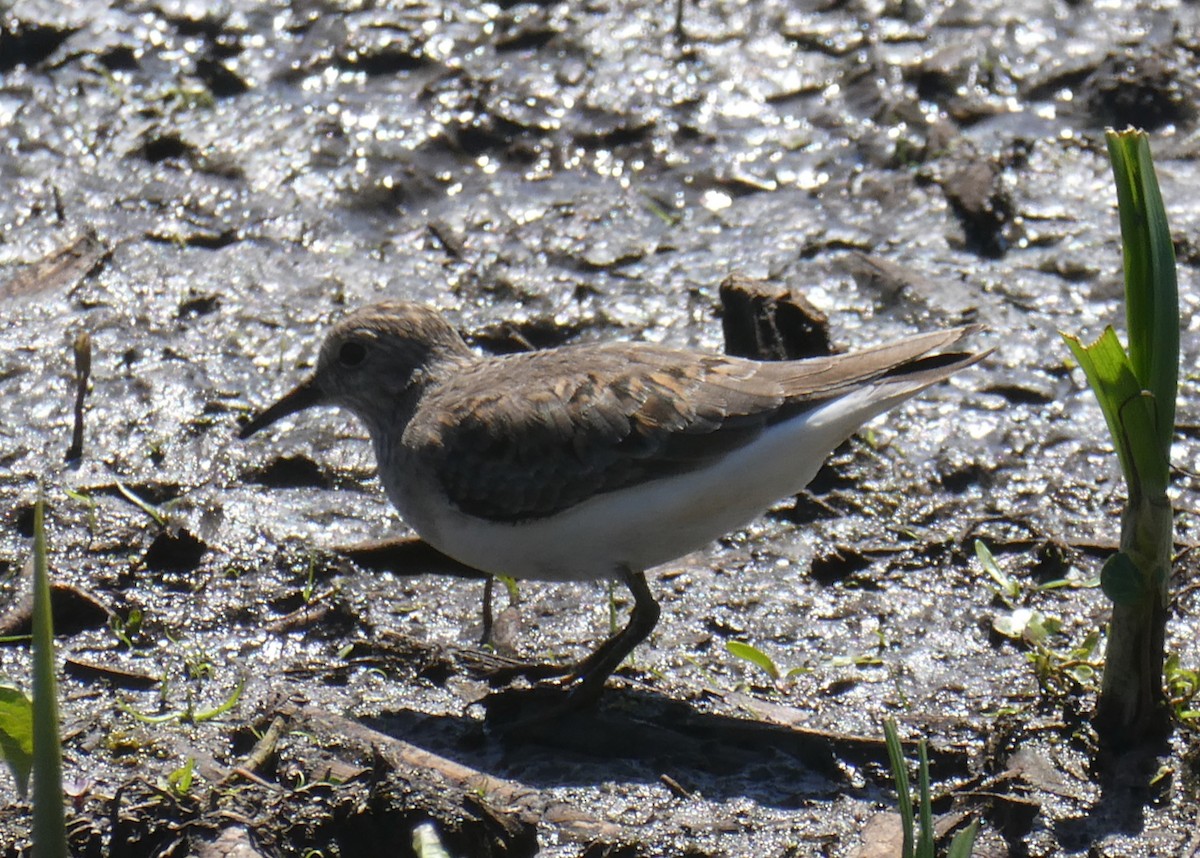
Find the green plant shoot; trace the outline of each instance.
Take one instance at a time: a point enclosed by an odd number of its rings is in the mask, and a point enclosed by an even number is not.
[[[1128,501],[1122,520],[1120,551],[1108,559],[1101,572],[1101,587],[1114,604],[1106,653],[1106,667],[1096,718],[1097,729],[1113,744],[1133,744],[1161,727],[1166,709],[1162,674],[1167,598],[1173,547],[1173,515],[1167,495],[1179,365],[1179,312],[1174,250],[1145,132],[1131,130],[1106,134],[1118,198],[1124,261],[1128,353],[1110,325],[1093,345],[1084,346],[1076,336],[1062,335],[1083,370],[1104,414],[1128,489]]]
[[[924,738],[918,744],[918,785],[916,809],[913,801],[907,767],[895,720],[890,717],[884,721],[885,745],[897,793],[898,813],[901,819],[902,833],[901,858],[935,858],[935,843],[927,748]],[[947,858],[968,858],[972,853],[979,826],[979,820],[973,820],[966,828],[956,834],[946,852]]]

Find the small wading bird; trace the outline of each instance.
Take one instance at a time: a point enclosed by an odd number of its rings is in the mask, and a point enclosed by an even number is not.
[[[655,626],[660,610],[646,583],[645,570],[682,556],[743,525],[779,499],[803,490],[831,452],[865,422],[984,357],[986,353],[946,352],[979,327],[922,334],[851,354],[794,361],[762,362],[639,343],[580,345],[495,357],[479,357],[437,311],[411,302],[388,302],[360,309],[336,324],[326,337],[313,375],[241,428],[244,439],[285,416],[318,404],[346,407],[364,422],[373,441],[380,479],[400,515],[428,543],[458,561],[493,575],[555,582],[620,578],[635,598],[629,622],[571,670],[563,684],[570,692],[563,710],[595,701],[612,672]]]

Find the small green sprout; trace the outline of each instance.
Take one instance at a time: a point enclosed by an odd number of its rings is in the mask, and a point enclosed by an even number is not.
[[[1004,571],[986,545],[977,539],[974,547],[981,567],[991,580],[993,594],[1004,603],[1010,612],[994,617],[992,628],[999,634],[1029,647],[1026,657],[1033,667],[1041,687],[1050,694],[1063,693],[1074,685],[1087,689],[1095,688],[1095,678],[1100,666],[1095,656],[1100,638],[1099,632],[1092,630],[1078,646],[1067,649],[1055,645],[1056,638],[1062,633],[1062,619],[1022,603],[1031,595],[1051,590],[1095,586],[1095,582],[1079,582],[1067,579],[1059,579],[1028,588],[1013,576]]]
[[[884,721],[885,744],[897,792],[898,808],[903,830],[902,858],[935,858],[934,826],[932,815],[927,744],[923,738],[918,743],[918,787],[917,804],[920,820],[915,816],[907,766],[894,718]],[[968,858],[972,853],[980,822],[975,820],[954,837],[946,853],[947,858]],[[919,821],[919,833],[915,828]]]
[[[114,612],[108,616],[108,627],[115,637],[130,650],[136,649],[135,639],[140,635],[144,619],[144,614],[140,608],[135,607],[131,609],[124,619]]]
[[[184,649],[183,656],[185,671],[189,679],[197,681],[211,679],[215,673],[215,665],[202,646],[189,646]]]
[[[730,640],[725,643],[726,651],[732,655],[756,666],[768,675],[777,687],[785,686],[788,681],[800,675],[810,672],[810,668],[803,666],[794,667],[785,671],[780,668],[769,655],[751,644],[745,642]]]
[[[750,644],[744,642],[731,640],[724,643],[727,652],[758,667],[768,674],[772,680],[779,681],[782,677],[781,672],[769,655]]]
[[[1008,615],[997,617],[993,622],[993,627],[1000,635],[1036,646],[1044,645],[1051,636],[1061,632],[1062,622],[1060,618],[1026,607],[1017,607]]]
[[[1146,133],[1131,129],[1122,132],[1108,131],[1106,136],[1117,194],[1125,279],[1125,305],[1128,351],[1110,325],[1093,344],[1084,345],[1077,336],[1064,333],[1062,337],[1084,373],[1101,409],[1129,492],[1121,523],[1120,551],[1108,558],[1101,571],[1101,588],[1114,604],[1107,640],[1104,673],[1093,724],[1109,746],[1129,747],[1167,730],[1170,708],[1164,689],[1165,633],[1174,542],[1172,506],[1168,494],[1178,381],[1180,326],[1178,289],[1174,249]]]
[[[301,595],[305,605],[311,604],[315,593],[315,582],[316,556],[315,552],[310,551],[308,554],[306,580],[301,590]]]
[[[177,796],[184,797],[190,793],[195,775],[195,761],[194,757],[188,757],[185,763],[180,767],[169,773],[166,780],[169,787]]]
[[[976,554],[981,566],[995,584],[994,592],[1010,608],[1014,607],[1021,594],[1021,586],[1015,578],[1002,570],[990,550],[985,543],[977,539],[974,544]]]
[[[140,722],[156,725],[174,722],[198,724],[217,719],[232,710],[238,703],[245,687],[245,678],[240,676],[237,685],[223,702],[212,708],[201,710],[195,708],[192,694],[189,690],[184,708],[157,715],[143,713],[124,703],[118,703],[118,707],[124,712]]]
[[[123,496],[147,515],[161,527],[167,526],[167,519],[164,513],[159,509],[135,493],[118,479],[115,483],[118,490]]]
[[[1200,693],[1200,672],[1182,666],[1179,653],[1171,653],[1165,658],[1164,669],[1169,702],[1178,719],[1195,727],[1200,727],[1200,711],[1195,708],[1197,694]]]

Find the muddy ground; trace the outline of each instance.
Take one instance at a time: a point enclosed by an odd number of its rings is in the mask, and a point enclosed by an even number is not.
[[[426,821],[455,855],[896,855],[881,721],[894,716],[907,739],[929,738],[942,831],[983,819],[978,855],[1196,855],[1196,734],[1180,725],[1163,753],[1100,763],[1088,722],[1095,682],[1060,663],[1108,614],[1094,579],[1116,540],[1123,489],[1099,413],[1057,331],[1093,336],[1121,317],[1120,244],[1102,129],[1134,123],[1149,129],[1178,250],[1185,330],[1175,489],[1181,555],[1167,643],[1186,668],[1200,663],[1194,578],[1200,433],[1195,312],[1200,138],[1196,128],[1200,8],[1189,3],[743,2],[625,3],[10,2],[0,14],[0,556],[5,622],[19,627],[37,484],[45,486],[56,603],[71,842],[78,854],[401,855]],[[738,532],[649,576],[664,609],[658,629],[613,680],[598,713],[515,739],[482,723],[488,653],[479,649],[482,583],[438,574],[439,561],[410,546],[384,564],[340,548],[411,535],[383,498],[362,426],[333,410],[305,414],[243,444],[233,437],[243,416],[289,388],[311,367],[323,327],[348,309],[391,295],[438,304],[482,351],[626,338],[722,349],[718,285],[732,273],[789,286],[829,316],[834,343],[843,349],[966,321],[986,323],[990,359],[877,422],[840,450],[810,489]],[[525,585],[498,600],[500,653],[560,664],[589,650],[627,604],[604,585]],[[981,539],[1021,586],[1013,603],[1062,619],[1042,650],[995,630],[1011,612],[974,559]],[[75,384],[71,344],[86,331],[93,351],[82,457],[67,464]],[[0,771],[0,853],[26,855],[29,806]],[[750,642],[793,676],[778,680],[726,651],[728,641]],[[20,642],[0,647],[0,675],[27,688],[28,650]]]

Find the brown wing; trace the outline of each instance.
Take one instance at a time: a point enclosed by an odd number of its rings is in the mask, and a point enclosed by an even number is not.
[[[517,521],[549,516],[600,493],[694,469],[753,440],[769,426],[913,363],[922,353],[958,340],[946,332],[854,354],[801,361],[771,363],[704,355],[647,345],[584,346],[523,354],[482,362],[433,392],[406,436],[433,465],[451,501],[467,514],[498,521]],[[936,368],[938,378],[950,374],[954,369]]]

